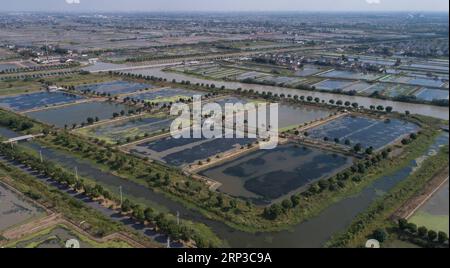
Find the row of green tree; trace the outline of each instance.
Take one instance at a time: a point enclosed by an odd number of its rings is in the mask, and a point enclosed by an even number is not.
[[[74,173],[69,172],[52,162],[46,160],[42,161],[37,157],[23,150],[12,148],[4,144],[0,144],[0,150],[1,154],[12,160],[16,161],[28,166],[46,176],[51,178],[59,183],[84,193],[90,198],[95,199],[102,197],[106,199],[111,200],[117,203],[119,202],[110,192],[100,185],[96,184],[93,186],[87,183],[82,179],[78,179]],[[170,236],[172,240],[194,241],[198,247],[208,247],[213,245],[206,241],[191,228],[182,221],[178,222],[172,217],[162,213],[156,214],[151,207],[145,208],[126,199],[121,205],[121,211],[131,216],[136,220],[142,223],[148,223],[154,225],[162,232]]]

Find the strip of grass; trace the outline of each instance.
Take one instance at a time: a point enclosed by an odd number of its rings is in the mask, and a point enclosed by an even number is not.
[[[37,248],[41,244],[51,238],[50,237],[45,240],[41,241],[37,241],[31,242],[33,240],[39,239],[39,238],[50,234],[54,230],[58,228],[64,229],[74,236],[74,238],[85,243],[89,245],[89,247],[96,248],[131,248],[132,246],[127,243],[123,241],[117,241],[113,240],[102,243],[103,242],[98,242],[70,228],[63,224],[58,224],[58,225],[50,227],[41,231],[37,232],[13,242],[9,243],[4,246],[7,248],[16,248],[20,244],[26,243],[26,242],[30,241],[29,243],[25,245],[25,248]]]

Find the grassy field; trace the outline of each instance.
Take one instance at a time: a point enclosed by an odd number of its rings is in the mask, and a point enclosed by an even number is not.
[[[409,222],[415,223],[418,226],[424,226],[431,230],[440,231],[447,232],[445,233],[449,234],[449,216],[447,215],[433,215],[423,211],[418,211],[414,216],[409,219]]]
[[[0,96],[19,94],[35,92],[43,88],[42,84],[37,81],[22,81],[16,80],[14,81],[0,81]]]
[[[38,248],[41,244],[55,240],[61,247],[65,247],[65,241],[60,237],[56,235],[52,235],[52,232],[59,228],[67,232],[68,235],[70,235],[70,239],[76,239],[86,245],[90,248],[129,248],[133,247],[124,241],[112,240],[105,242],[99,242],[63,224],[60,224],[35,233],[28,236],[24,237],[19,240],[9,243],[4,246],[7,248],[14,248],[18,247],[27,248]]]
[[[107,74],[91,74],[87,75],[77,74],[73,74],[73,75],[62,77],[46,78],[45,81],[48,82],[61,86],[75,86],[80,85],[91,84],[100,83],[108,81],[112,81],[117,80]]]

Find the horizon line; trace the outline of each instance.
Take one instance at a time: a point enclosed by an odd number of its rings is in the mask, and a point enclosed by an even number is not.
[[[327,10],[202,10],[198,11],[194,10],[149,10],[145,11],[139,10],[46,10],[0,10],[0,13],[4,13],[6,12],[11,13],[15,12],[20,13],[20,12],[27,13],[449,13],[449,10],[337,10],[333,11]]]

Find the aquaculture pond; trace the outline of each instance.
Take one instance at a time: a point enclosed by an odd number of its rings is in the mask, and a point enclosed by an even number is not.
[[[205,93],[197,91],[175,88],[165,88],[161,89],[152,90],[144,93],[140,93],[129,97],[137,100],[149,102],[161,104],[165,104],[173,102],[177,102],[181,99],[189,99],[196,95],[204,95]]]
[[[341,90],[355,82],[353,82],[342,80],[325,80],[314,85],[316,89],[328,91]]]
[[[98,93],[102,94],[102,93],[114,95],[134,93],[143,90],[150,89],[154,87],[148,84],[128,82],[126,81],[110,81],[108,82],[94,84],[84,85],[76,87],[76,90],[81,91],[86,91],[94,93]]]
[[[324,70],[320,68],[313,65],[307,65],[300,70],[295,73],[296,76],[310,76],[320,72]]]
[[[30,110],[38,108],[64,104],[71,103],[81,100],[83,97],[63,92],[57,91],[59,92],[42,92],[26,94],[19,95],[0,98],[0,107],[10,109],[16,111],[23,111]]]
[[[415,78],[408,81],[408,84],[415,85],[430,87],[441,87],[445,84],[441,81],[439,80],[420,78]]]
[[[384,121],[370,118],[354,116],[345,116],[314,128],[308,131],[310,137],[316,139],[323,139],[327,137],[331,140],[338,138],[342,144],[348,139],[352,145],[360,144],[365,148],[372,147],[377,150],[395,141],[401,137],[418,131],[419,127],[416,125],[408,122],[395,119],[386,120]]]
[[[441,107],[430,105],[415,104],[385,100],[360,96],[350,96],[333,93],[330,92],[308,91],[283,87],[260,85],[226,81],[217,81],[189,76],[181,73],[167,72],[162,71],[162,68],[148,68],[138,70],[128,71],[126,72],[133,74],[140,75],[161,77],[170,81],[174,79],[177,81],[188,80],[192,83],[215,84],[217,88],[223,86],[228,89],[232,89],[236,90],[240,88],[243,90],[248,90],[252,89],[256,92],[271,92],[279,95],[284,94],[285,96],[292,95],[292,96],[299,95],[312,96],[313,98],[317,97],[326,102],[332,99],[335,101],[339,100],[344,101],[356,102],[365,107],[383,105],[384,107],[391,106],[396,111],[402,113],[408,110],[412,114],[420,114],[438,118],[448,120],[449,116],[448,107]],[[372,87],[363,93],[369,95]],[[379,85],[383,85],[381,82]]]
[[[330,153],[310,147],[289,144],[279,146],[275,149],[271,150],[260,150],[241,157],[235,160],[207,170],[200,173],[222,183],[222,185],[219,190],[232,195],[247,198],[258,199],[269,202],[284,196],[290,193],[297,192],[312,182],[332,175],[349,166],[352,162],[352,158],[341,155]]]
[[[37,151],[41,150],[45,158],[59,163],[70,169],[77,167],[81,176],[88,176],[117,194],[119,186],[122,186],[124,197],[167,210],[175,214],[179,211],[181,219],[188,219],[203,223],[209,227],[232,247],[264,248],[268,247],[283,248],[321,247],[336,233],[345,229],[357,215],[369,207],[373,202],[409,176],[418,165],[413,160],[410,165],[393,173],[381,178],[358,194],[340,201],[329,207],[316,217],[295,226],[286,231],[265,233],[248,233],[237,231],[220,222],[208,219],[197,212],[186,208],[161,194],[153,192],[145,186],[116,176],[92,166],[89,162],[75,158],[62,152],[44,148],[34,143],[27,143],[27,146]],[[448,144],[448,136],[437,140],[432,147],[434,151],[439,145]]]
[[[74,124],[79,125],[83,123],[87,123],[87,118],[91,118],[95,119],[96,117],[100,120],[109,119],[113,118],[113,113],[119,113],[122,111],[128,112],[132,107],[127,105],[110,102],[86,102],[82,103],[56,108],[48,109],[38,111],[25,114],[30,117],[50,125],[54,125],[58,127],[62,128],[66,125],[70,128]]]
[[[87,128],[80,129],[79,132],[86,135],[103,140],[110,143],[126,142],[128,138],[132,139],[138,136],[150,135],[169,130],[173,119],[164,117],[159,117],[148,115],[119,121],[108,124],[104,124]]]
[[[5,64],[0,64],[0,72],[9,70],[13,70],[19,68],[19,66],[15,64],[11,63],[3,63]]]
[[[334,70],[334,71],[329,72],[318,75],[321,77],[330,78],[342,78],[346,79],[363,80],[373,80],[377,79],[381,76],[380,75],[372,74],[367,74],[349,71]]]
[[[27,201],[21,196],[0,182],[0,231],[3,231],[12,227],[17,226],[42,215],[45,213],[42,209]]]
[[[440,100],[448,100],[449,98],[449,90],[432,89],[428,88],[423,88],[425,89],[422,89],[416,93],[415,94],[416,98],[427,101]]]
[[[162,140],[158,140],[137,145],[132,148],[131,152],[136,154],[166,163],[170,165],[179,167],[196,162],[198,160],[203,160],[234,149],[238,149],[244,146],[255,142],[257,139],[247,138],[226,139],[224,138],[211,139],[201,138],[197,139],[193,138],[183,138],[177,139],[170,137]]]
[[[311,106],[303,106],[283,104],[278,104],[278,127],[280,131],[284,131],[290,129],[300,126],[306,123],[326,118],[332,113],[328,110],[327,110]],[[258,119],[258,125],[259,123],[259,117],[255,109],[244,114],[239,114],[236,116],[245,116],[245,119],[250,119],[254,117]],[[272,112],[267,105],[266,107],[267,111],[266,116],[266,125],[274,127],[275,122],[271,122],[271,114]],[[248,125],[250,129],[255,129],[255,123],[249,121]]]
[[[408,220],[420,226],[424,226],[431,230],[447,232],[445,233],[449,234],[449,185],[448,180],[431,198]]]
[[[300,126],[305,123],[317,120],[328,117],[332,113],[328,110],[322,109],[314,107],[308,106],[296,106],[280,104],[278,109],[279,121],[279,129],[283,130],[283,129]]]

